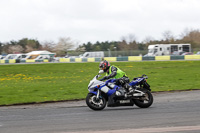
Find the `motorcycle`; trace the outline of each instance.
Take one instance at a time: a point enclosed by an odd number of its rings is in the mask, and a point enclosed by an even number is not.
[[[86,103],[88,107],[94,110],[103,110],[106,106],[110,107],[125,106],[131,106],[135,105],[141,108],[147,108],[151,106],[153,102],[153,97],[150,91],[151,91],[150,86],[147,82],[146,79],[148,79],[147,75],[143,75],[140,77],[135,78],[128,84],[132,87],[132,91],[128,92],[122,87],[122,86],[114,84],[116,83],[116,79],[110,79],[104,82],[97,79],[102,76],[100,74],[104,72],[101,69],[98,74],[91,80],[88,86],[88,90],[89,92],[87,95],[86,99]]]

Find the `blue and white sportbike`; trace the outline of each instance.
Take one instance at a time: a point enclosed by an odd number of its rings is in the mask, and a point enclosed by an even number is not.
[[[151,93],[149,92],[151,91],[150,86],[145,79],[149,78],[145,75],[142,75],[142,77],[134,78],[129,84],[132,88],[132,90],[128,92],[121,86],[116,85],[115,83],[116,79],[110,79],[104,82],[97,79],[101,76],[100,74],[104,72],[101,69],[98,74],[91,80],[88,86],[89,93],[88,94],[86,98],[86,103],[88,107],[94,110],[100,110],[104,109],[107,105],[108,107],[127,106],[131,106],[135,105],[141,108],[147,108],[151,106],[153,102],[153,97]]]

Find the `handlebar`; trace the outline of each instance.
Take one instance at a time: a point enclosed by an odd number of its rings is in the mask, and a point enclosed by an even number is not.
[[[148,79],[148,76],[144,74],[143,73],[142,78]]]

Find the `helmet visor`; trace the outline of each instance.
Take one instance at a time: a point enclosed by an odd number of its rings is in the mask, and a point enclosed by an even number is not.
[[[101,62],[99,65],[99,69],[104,70],[104,66],[105,66],[104,62]]]

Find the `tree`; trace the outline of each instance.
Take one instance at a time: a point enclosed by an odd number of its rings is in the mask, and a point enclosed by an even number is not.
[[[37,49],[35,49],[32,47],[28,45],[26,45],[25,48],[26,50],[25,51],[26,53],[34,51],[37,51]]]
[[[55,52],[56,50],[57,55],[61,55],[65,54],[66,55],[68,50],[74,47],[75,43],[70,39],[72,38],[66,37],[63,37],[59,38],[59,40],[55,47]]]
[[[16,54],[17,53],[22,53],[24,49],[23,48],[22,46],[18,45],[12,45],[8,47],[8,53]]]
[[[2,54],[3,48],[3,43],[0,42],[0,54]]]
[[[136,40],[136,36],[133,34],[129,34],[129,35],[121,37],[122,41],[122,42],[119,43],[119,46],[120,50],[138,50],[138,46]]]
[[[138,43],[137,45],[136,41],[132,41],[134,42],[130,42],[129,45],[129,50],[138,50]]]
[[[188,31],[190,30],[185,30],[184,34],[183,32],[182,34],[182,38],[180,40],[181,42],[186,43],[190,43],[191,44],[193,48],[200,48],[200,32],[197,28],[197,30],[192,30]]]
[[[163,34],[162,34],[164,38],[165,43],[174,43],[175,39],[172,32],[168,30],[168,31],[163,32]]]
[[[127,42],[125,40],[121,40],[123,41],[119,42],[118,46],[119,50],[128,50],[129,48]]]
[[[41,48],[39,49],[44,50],[51,51],[51,52],[55,51],[55,48],[56,44],[52,41],[45,41],[44,43],[43,41]]]
[[[18,45],[18,42],[14,40],[13,40],[9,42],[9,45]]]
[[[11,46],[7,43],[4,43],[2,48],[2,52],[6,53],[4,54],[9,54],[9,46]]]
[[[143,42],[145,45],[146,50],[150,44],[151,44],[153,40],[155,40],[153,37],[149,36],[145,37],[145,39],[143,41]]]
[[[93,47],[94,51],[101,51],[101,44],[98,40],[94,45],[94,49]]]
[[[79,46],[76,50],[76,51],[85,52],[85,47],[83,46]]]
[[[38,40],[32,39],[24,38],[20,40],[19,40],[17,44],[22,46],[24,49],[23,53],[24,51],[24,53],[29,52],[31,52],[31,50],[38,50],[40,47],[41,46]]]
[[[84,44],[82,45],[86,48],[84,49],[89,52],[90,51],[92,51],[92,43],[90,42],[86,43],[88,44]]]
[[[136,36],[133,34],[128,34],[127,36],[123,36],[122,35],[121,40],[127,42],[125,43],[129,44],[133,42],[136,42]]]

